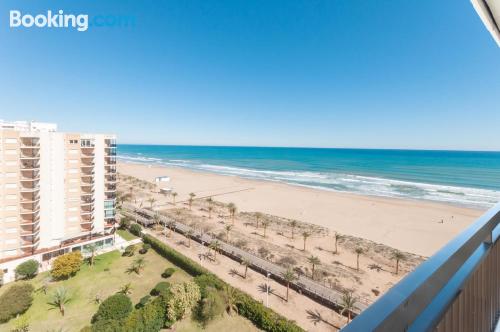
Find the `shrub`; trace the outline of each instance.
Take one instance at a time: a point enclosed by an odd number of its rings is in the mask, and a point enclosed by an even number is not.
[[[225,303],[219,291],[209,286],[206,290],[206,295],[201,301],[198,309],[197,316],[198,319],[205,327],[209,321],[212,320],[218,316],[222,316],[225,310]]]
[[[142,228],[139,224],[135,224],[135,223],[130,226],[130,232],[135,235],[139,237],[142,235]]]
[[[131,224],[130,220],[126,217],[122,217],[120,221],[120,229],[126,229],[130,228]]]
[[[118,320],[106,319],[108,320],[100,320],[96,322],[92,325],[92,332],[123,332],[123,329],[122,322]]]
[[[92,327],[90,326],[86,326],[82,328],[79,332],[92,332]]]
[[[198,285],[192,281],[188,281],[181,284],[177,284],[173,285],[170,289],[171,295],[167,300],[167,319],[174,322],[187,316],[192,310],[196,305],[201,298],[200,291]]]
[[[79,251],[75,251],[70,253],[65,254],[56,258],[53,263],[51,273],[52,277],[57,280],[64,279],[68,278],[76,274],[79,270],[83,260],[81,253]]]
[[[92,322],[104,321],[107,320],[119,320],[127,317],[132,310],[132,303],[129,297],[124,294],[118,293],[109,297],[101,303],[96,314],[95,313],[92,319]]]
[[[26,261],[18,265],[15,270],[16,278],[25,279],[30,279],[34,277],[38,272],[39,264],[36,260],[32,259],[27,261]]]
[[[175,272],[176,271],[175,268],[170,267],[170,268],[165,269],[164,272],[160,275],[164,278],[168,278],[172,276]]]
[[[165,282],[164,281],[157,283],[157,285],[151,290],[150,294],[154,296],[162,295],[163,297],[167,297],[170,292],[171,285],[169,282]]]
[[[123,255],[124,256],[130,257],[133,256],[136,250],[136,246],[134,245],[130,245],[126,247],[124,252]]]
[[[145,295],[147,296],[142,297],[138,303],[135,306],[136,309],[139,309],[143,307],[148,303],[151,298],[151,296],[149,295]]]
[[[213,288],[219,291],[223,289],[224,287],[224,282],[214,275],[212,274],[204,274],[194,278],[194,282],[196,282],[200,289],[201,297],[203,298],[207,297],[207,289],[212,288]]]
[[[148,332],[154,332],[159,331],[166,325],[171,326],[171,323],[166,323],[166,311],[167,305],[162,297],[158,297],[149,302],[139,309],[132,312],[124,322],[122,327],[121,332],[135,332],[139,331]]]
[[[146,254],[149,249],[151,249],[151,246],[149,244],[145,243],[143,243],[141,250],[138,252],[141,254]]]
[[[0,323],[6,322],[18,315],[23,313],[31,306],[33,299],[32,295],[34,288],[31,284],[27,283],[16,283],[4,292],[0,297]]]

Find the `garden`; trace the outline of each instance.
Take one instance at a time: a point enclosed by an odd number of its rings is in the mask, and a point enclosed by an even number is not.
[[[151,308],[161,303],[160,313],[166,317],[166,298],[176,289],[183,288],[187,285],[198,287],[193,281],[192,277],[159,255],[147,245],[128,248],[122,255],[118,250],[89,258],[83,261],[79,252],[64,255],[55,261],[51,272],[37,274],[38,264],[32,260],[20,265],[16,270],[20,280],[0,287],[0,331],[85,331],[121,331],[121,327],[113,329],[114,324],[121,324],[125,317],[131,316],[129,325],[142,313],[141,308]],[[242,331],[257,331],[250,322],[238,316],[230,316],[226,314],[214,320],[213,324],[205,324],[203,320],[188,312],[197,305],[192,302],[192,307],[175,317],[174,321],[180,318],[176,331],[201,331],[204,327],[208,332],[236,326]],[[164,318],[159,317],[159,325],[165,325]],[[196,303],[199,299],[196,295],[193,299]],[[160,330],[148,328],[142,331]],[[136,330],[133,325],[130,330]],[[105,311],[109,316],[103,315]]]

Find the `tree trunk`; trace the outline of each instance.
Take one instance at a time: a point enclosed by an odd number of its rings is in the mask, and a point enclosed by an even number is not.
[[[357,269],[359,272],[359,253],[357,256]]]
[[[246,280],[247,275],[248,265],[245,265],[245,272],[244,277]]]
[[[287,303],[289,299],[289,283],[287,283],[287,287],[286,298]]]
[[[398,274],[399,268],[399,261],[397,258],[396,263],[396,276]]]
[[[303,251],[307,250],[306,249],[306,240],[304,237]]]

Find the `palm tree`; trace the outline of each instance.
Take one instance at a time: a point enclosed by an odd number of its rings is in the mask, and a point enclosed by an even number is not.
[[[98,249],[95,243],[93,243],[88,245],[86,250],[90,253],[90,256],[88,258],[89,265],[92,266],[94,265],[95,258],[97,250]]]
[[[207,209],[208,209],[209,217],[210,220],[212,217],[212,212],[214,208],[212,207],[214,206],[209,205]]]
[[[338,252],[338,241],[342,239],[343,237],[342,235],[337,232],[336,232],[334,237],[335,239],[335,252],[333,253],[337,254]]]
[[[189,197],[188,204],[189,202],[189,207],[190,211],[192,209],[192,205],[194,201],[194,197],[196,197],[196,194],[192,193],[189,193]]]
[[[132,270],[138,274],[143,270],[146,264],[146,260],[142,257],[138,257],[133,263]]]
[[[220,246],[221,246],[219,241],[217,240],[211,242],[209,248],[213,250],[214,252],[214,258],[215,260],[218,250],[219,252]]]
[[[291,238],[294,239],[294,234],[296,226],[297,228],[298,222],[296,220],[292,220],[290,223],[291,231]]]
[[[155,228],[157,231],[159,226],[160,220],[160,218],[158,213],[155,213],[153,216],[153,220],[155,227]]]
[[[168,222],[169,232],[169,237],[172,237],[173,233],[173,231],[175,228],[175,221],[170,221]]]
[[[233,203],[229,203],[228,205],[228,209],[231,217],[232,219],[232,223],[234,226],[235,213],[236,215],[237,208],[235,204]]]
[[[245,280],[247,277],[248,266],[250,265],[250,261],[247,259],[243,258],[241,261],[241,264],[245,266],[244,277]]]
[[[226,307],[226,310],[229,315],[233,315],[233,312],[238,313],[238,295],[236,289],[228,285],[225,285],[223,295]]]
[[[207,202],[209,206],[212,206],[213,202],[213,199],[210,197],[206,199],[206,203]]]
[[[364,253],[364,252],[363,248],[359,247],[358,246],[355,250],[355,252],[357,255],[357,271],[359,271],[359,259],[360,255]]]
[[[306,249],[306,244],[307,238],[311,236],[311,233],[306,231],[302,233],[303,241],[303,251],[307,250]]]
[[[150,208],[153,209],[153,206],[156,201],[157,200],[153,197],[150,198],[146,201],[150,203]]]
[[[405,260],[406,258],[406,257],[402,252],[395,250],[392,254],[392,259],[396,260],[395,274],[397,275],[399,271],[399,262]]]
[[[225,226],[226,236],[226,241],[229,242],[229,234],[231,230],[234,227],[231,225],[227,225]]]
[[[313,255],[308,258],[308,262],[312,265],[312,279],[314,279],[315,271],[315,266],[320,265],[321,263],[320,259],[316,256],[313,256]]]
[[[255,213],[256,223],[256,227],[258,230],[259,226],[259,221],[263,216],[261,212],[257,212]]]
[[[290,283],[291,283],[297,279],[297,278],[293,270],[289,268],[286,271],[281,274],[281,276],[287,284],[286,300],[288,303],[289,297],[289,291]]]
[[[188,247],[191,247],[191,239],[194,234],[194,230],[193,229],[189,229],[187,232],[187,234],[186,234],[188,238]]]
[[[60,312],[63,317],[65,313],[65,305],[70,302],[71,299],[66,288],[62,287],[59,287],[59,289],[58,287],[53,295],[52,302],[50,303],[49,304],[59,309]]]
[[[132,293],[132,290],[131,283],[128,283],[126,284],[121,287],[120,286],[119,293],[126,295],[128,295]]]
[[[264,239],[266,236],[266,232],[268,225],[269,227],[270,221],[266,220],[265,220],[262,222],[263,230],[263,235]]]
[[[176,192],[172,192],[171,195],[172,195],[173,203],[174,207],[176,204],[176,196],[179,194]]]
[[[341,316],[342,315],[347,312],[348,323],[351,319],[351,314],[354,308],[355,302],[356,304],[356,299],[353,297],[352,292],[346,291],[343,295],[341,301],[342,310],[340,312]]]

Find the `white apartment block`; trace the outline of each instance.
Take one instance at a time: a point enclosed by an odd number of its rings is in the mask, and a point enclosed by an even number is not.
[[[97,134],[63,133],[57,131],[57,126],[53,124],[30,122],[4,122],[0,120],[0,268],[4,268],[3,263],[37,254],[45,260],[52,258],[50,253],[72,245],[105,236],[114,232],[116,185],[116,139],[115,135]]]

